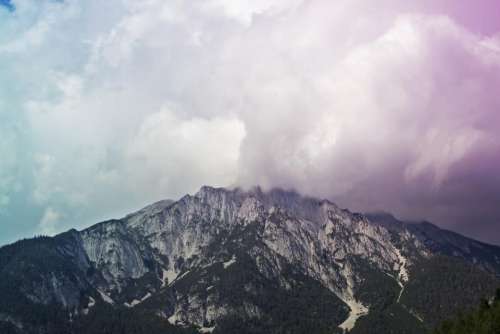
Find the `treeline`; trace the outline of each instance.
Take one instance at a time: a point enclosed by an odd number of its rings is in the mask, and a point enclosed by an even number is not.
[[[499,286],[500,282],[495,276],[474,265],[469,264],[459,259],[445,256],[434,256],[416,264],[412,269],[410,281],[406,284],[405,289],[400,301],[403,305],[412,310],[421,317],[429,328],[435,328],[445,319],[455,318],[460,312],[470,312],[480,303],[481,297],[494,295],[495,289]]]
[[[99,301],[91,310],[87,316],[75,316],[72,321],[68,321],[61,312],[59,320],[35,312],[31,319],[36,318],[37,321],[32,321],[29,323],[24,323],[22,328],[0,318],[0,333],[3,334],[200,334],[194,327],[184,328],[172,325],[165,319],[150,313],[124,307],[114,307]]]
[[[449,320],[442,323],[432,334],[500,334],[500,289],[497,289],[495,297],[490,301],[483,299],[480,304],[480,305],[475,311],[465,314],[460,314],[453,320]]]
[[[183,328],[172,325],[165,319],[150,313],[135,309],[130,309],[122,307],[116,308],[104,303],[100,303],[91,309],[90,313],[86,316],[81,317],[71,324],[71,334],[199,334],[195,328]]]

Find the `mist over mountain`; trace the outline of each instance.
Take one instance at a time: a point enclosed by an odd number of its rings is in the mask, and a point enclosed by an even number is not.
[[[327,200],[304,196],[296,192],[274,189],[270,191],[216,188],[205,186],[193,195],[186,195],[176,201],[168,200],[157,202],[122,218],[102,222],[80,231],[73,229],[53,237],[40,237],[22,240],[0,248],[0,327],[3,333],[324,333],[428,333],[441,322],[477,305],[481,298],[490,298],[500,283],[500,247],[476,241],[427,223],[405,223],[386,213],[362,214],[343,209]]]

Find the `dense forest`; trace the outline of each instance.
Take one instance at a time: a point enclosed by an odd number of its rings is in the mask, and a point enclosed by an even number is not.
[[[495,297],[490,301],[486,300],[482,300],[479,307],[475,310],[466,314],[460,314],[453,320],[443,322],[432,334],[496,334],[500,333],[500,289],[497,289]]]

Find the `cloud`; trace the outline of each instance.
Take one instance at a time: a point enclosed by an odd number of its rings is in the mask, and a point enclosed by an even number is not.
[[[55,231],[86,226],[100,219],[119,216],[155,200],[195,191],[201,184],[292,187],[309,194],[332,198],[342,205],[359,210],[386,209],[406,218],[427,218],[471,235],[494,241],[490,236],[500,217],[500,212],[494,204],[500,197],[500,182],[497,175],[499,145],[500,99],[496,91],[500,83],[500,39],[495,35],[483,35],[423,1],[418,5],[392,0],[372,4],[365,1],[191,1],[52,1],[14,0],[15,13],[0,12],[0,30],[7,32],[0,37],[0,121],[0,151],[5,158],[0,165],[0,207],[12,217],[30,209],[43,222],[49,208],[58,214],[48,226]],[[12,229],[16,223],[0,224],[2,230]],[[27,235],[38,228],[36,224],[26,229]]]
[[[56,234],[57,233],[59,229],[57,225],[60,221],[61,217],[61,214],[52,208],[48,206],[45,210],[41,219],[38,226],[39,230],[42,235],[47,235],[51,236]]]
[[[487,137],[496,136],[497,117],[494,112],[499,102],[494,92],[499,73],[498,60],[499,54],[486,47],[483,39],[462,29],[445,17],[405,16],[398,18],[392,26],[374,41],[359,45],[338,61],[330,63],[331,67],[307,79],[294,77],[284,82],[276,82],[277,95],[260,98],[266,106],[275,102],[285,104],[271,109],[278,115],[283,108],[287,119],[283,121],[276,120],[270,127],[275,131],[265,132],[257,121],[254,128],[248,127],[248,163],[266,164],[277,171],[268,178],[272,184],[282,176],[284,185],[292,183],[303,175],[309,175],[302,188],[317,188],[321,181],[311,182],[316,177],[332,181],[323,192],[333,194],[342,193],[380,170],[392,165],[404,164],[405,177],[401,181],[410,182],[423,173],[431,172],[436,180],[442,182],[451,167],[460,161],[477,146],[488,142]],[[303,62],[308,60],[304,57],[284,70],[278,77],[282,80]],[[248,173],[250,181],[259,177],[258,169],[250,165]],[[265,142],[274,139],[267,149],[257,140],[251,141],[252,133]],[[484,119],[491,119],[491,123],[479,124]],[[260,89],[255,95],[268,93]],[[265,184],[267,175],[260,175]],[[339,182],[344,185],[335,190]],[[283,94],[283,103],[278,94]],[[271,115],[267,120],[274,121]]]
[[[127,167],[129,174],[135,180],[137,187],[160,195],[163,189],[167,189],[176,196],[180,196],[188,189],[196,189],[203,183],[219,186],[225,186],[234,182],[237,175],[240,144],[245,135],[244,123],[236,119],[213,118],[209,119],[195,118],[181,119],[173,112],[167,109],[150,115],[145,119],[128,148],[126,154]]]

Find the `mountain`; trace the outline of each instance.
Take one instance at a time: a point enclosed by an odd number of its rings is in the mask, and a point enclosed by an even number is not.
[[[82,231],[72,230],[53,237],[39,237],[0,247],[0,331],[4,333],[275,333],[427,333],[439,323],[465,309],[473,308],[482,297],[489,298],[500,284],[500,247],[485,244],[439,228],[429,223],[404,223],[385,213],[363,215],[340,208],[330,201],[302,196],[295,192],[276,189],[264,193],[259,187],[250,190],[215,188],[204,186],[195,195],[187,195],[176,201],[161,201],[120,219],[101,222]]]

